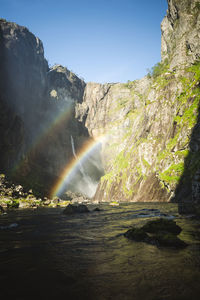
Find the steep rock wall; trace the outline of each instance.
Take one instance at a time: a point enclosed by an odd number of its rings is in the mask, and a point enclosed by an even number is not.
[[[80,148],[89,137],[102,141],[102,157],[105,174],[101,179],[95,197],[101,201],[117,200],[122,201],[179,201],[182,212],[192,207],[191,203],[198,207],[200,200],[199,126],[200,74],[199,53],[200,39],[199,32],[200,2],[195,0],[168,0],[169,9],[161,25],[162,35],[162,62],[154,67],[148,75],[142,79],[124,84],[115,83],[109,84],[88,83],[87,85],[71,72],[59,65],[49,68],[44,58],[42,43],[25,28],[0,20],[1,35],[0,64],[1,69],[0,92],[1,117],[0,124],[1,139],[0,150],[1,155],[0,169],[12,174],[16,179],[21,178],[31,186],[45,187],[47,192],[51,185],[74,155],[71,143],[73,137],[76,150]],[[101,165],[101,159],[99,151],[90,166],[86,168],[88,173],[97,181],[102,173],[102,167],[95,167],[95,163]],[[83,180],[80,171],[76,178],[75,182]],[[41,142],[35,144],[35,141],[42,134]]]
[[[101,179],[95,198],[101,201],[117,200],[122,201],[174,201],[185,202],[187,197],[190,207],[194,200],[194,193],[198,194],[196,202],[200,201],[197,181],[199,180],[199,164],[197,159],[199,155],[198,120],[200,94],[199,83],[200,78],[199,51],[199,27],[200,7],[198,1],[180,1],[168,1],[169,5],[168,13],[162,23],[162,62],[156,66],[148,76],[140,80],[123,84],[100,85],[92,83],[87,84],[85,91],[83,103],[78,105],[76,113],[85,123],[91,135],[105,134],[105,139],[102,152],[106,174]],[[195,141],[195,154],[191,154],[191,142],[193,145]],[[188,190],[185,198],[183,185],[188,185],[184,191]],[[187,172],[184,184],[180,183]],[[187,164],[189,158],[190,164],[189,170]]]
[[[171,70],[185,66],[195,62],[195,61],[200,59],[200,13],[199,15],[200,7],[200,2],[196,0],[168,0],[168,9],[166,17],[163,20],[161,26],[162,37],[161,40],[161,51],[162,61],[167,60],[170,62],[170,66]]]
[[[44,57],[44,52],[42,42],[25,28],[14,23],[1,19],[0,24],[0,126],[1,143],[0,141],[0,170],[16,181],[23,184],[28,188],[32,188],[36,194],[48,194],[51,187],[59,177],[66,165],[70,162],[74,155],[72,147],[72,137],[75,149],[81,148],[85,141],[89,139],[88,131],[84,124],[75,118],[75,104],[82,101],[85,83],[74,74],[65,68],[59,65],[49,68],[47,62]],[[96,167],[90,162],[88,168],[91,174],[95,173],[99,180],[99,173],[95,171]],[[73,180],[69,188],[77,190]],[[79,172],[78,177],[81,182],[83,176]]]

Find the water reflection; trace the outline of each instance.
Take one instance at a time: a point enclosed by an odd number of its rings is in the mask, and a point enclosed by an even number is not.
[[[0,259],[0,266],[1,294],[16,299],[36,299],[48,298],[85,299],[99,300],[104,299],[145,299],[149,300],[168,299],[197,299],[200,291],[200,262],[199,223],[192,219],[183,218],[178,215],[176,204],[147,204],[143,203],[137,204],[133,203],[112,207],[106,204],[99,206],[103,211],[86,214],[70,216],[63,215],[61,209],[46,209],[17,211],[0,217],[0,226],[5,226],[12,223],[17,223],[18,227],[0,231],[1,238],[0,243],[1,254]],[[123,234],[131,225],[141,226],[148,220],[160,214],[164,214],[175,217],[177,222],[183,229],[180,237],[190,245],[182,250],[160,248],[143,243],[134,242],[126,239]],[[96,207],[91,205],[90,209]]]

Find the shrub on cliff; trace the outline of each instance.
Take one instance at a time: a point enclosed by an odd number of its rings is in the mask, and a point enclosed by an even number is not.
[[[159,62],[156,64],[150,69],[148,69],[148,72],[147,77],[150,78],[154,78],[154,79],[164,73],[169,69],[168,61],[167,59],[163,62]]]

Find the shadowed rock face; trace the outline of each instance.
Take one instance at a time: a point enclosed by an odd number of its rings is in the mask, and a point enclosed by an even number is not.
[[[36,193],[48,194],[50,188],[54,183],[64,168],[71,160],[73,156],[71,141],[71,135],[73,135],[74,145],[78,150],[89,137],[88,131],[84,124],[75,118],[75,105],[82,101],[85,83],[74,74],[62,66],[57,65],[50,69],[44,57],[44,52],[42,42],[25,28],[14,23],[8,22],[4,20],[0,20],[0,120],[0,132],[1,136],[0,151],[0,170],[10,176],[17,181],[24,184],[28,188],[33,188]],[[95,166],[89,162],[87,166],[91,173],[95,173]],[[82,174],[77,174],[80,182],[82,179]],[[101,164],[100,157],[97,153],[98,160],[98,164]],[[97,181],[100,175],[97,171]],[[73,190],[74,184],[72,181],[71,187]]]
[[[0,23],[0,77],[1,123],[1,146],[0,150],[1,154],[1,169],[6,172],[11,170],[15,164],[26,151],[33,137],[34,130],[41,124],[40,120],[44,118],[42,107],[47,107],[47,88],[46,84],[47,80],[46,76],[48,68],[47,62],[44,58],[44,53],[41,41],[32,34],[24,27],[18,26],[17,24],[8,22],[1,20]]]

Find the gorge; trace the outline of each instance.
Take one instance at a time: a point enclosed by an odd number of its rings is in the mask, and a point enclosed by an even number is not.
[[[200,0],[168,0],[168,11],[161,25],[161,61],[154,66],[144,78],[124,83],[104,83],[86,82],[71,71],[59,64],[50,67],[45,57],[42,42],[25,27],[0,18],[0,266],[1,298],[6,299],[40,299],[99,300],[140,300],[179,300],[198,299],[200,292],[200,132]]]
[[[199,1],[183,0],[172,0],[167,2],[169,7],[161,26],[162,35],[161,48],[162,61],[152,68],[148,75],[141,79],[124,83],[108,83],[104,84],[86,83],[64,67],[57,65],[50,68],[44,57],[43,43],[25,28],[2,19],[0,23],[0,58],[1,122],[0,169],[13,181],[21,184],[28,189],[33,189],[35,195],[51,197],[56,196],[51,187],[63,181],[70,164],[75,165],[74,146],[78,153],[86,152],[90,155],[81,162],[92,186],[98,186],[95,197],[99,201],[171,201],[180,202],[180,211],[198,211],[200,183],[199,136],[198,132],[199,122],[198,114],[200,93],[199,84],[199,67],[200,49],[199,30],[200,24]],[[67,189],[91,197],[93,193],[83,189],[90,183],[85,181],[80,165],[70,172],[67,188],[62,187],[62,193]],[[95,151],[89,151],[96,143]],[[71,141],[72,135],[74,140],[72,148]]]

